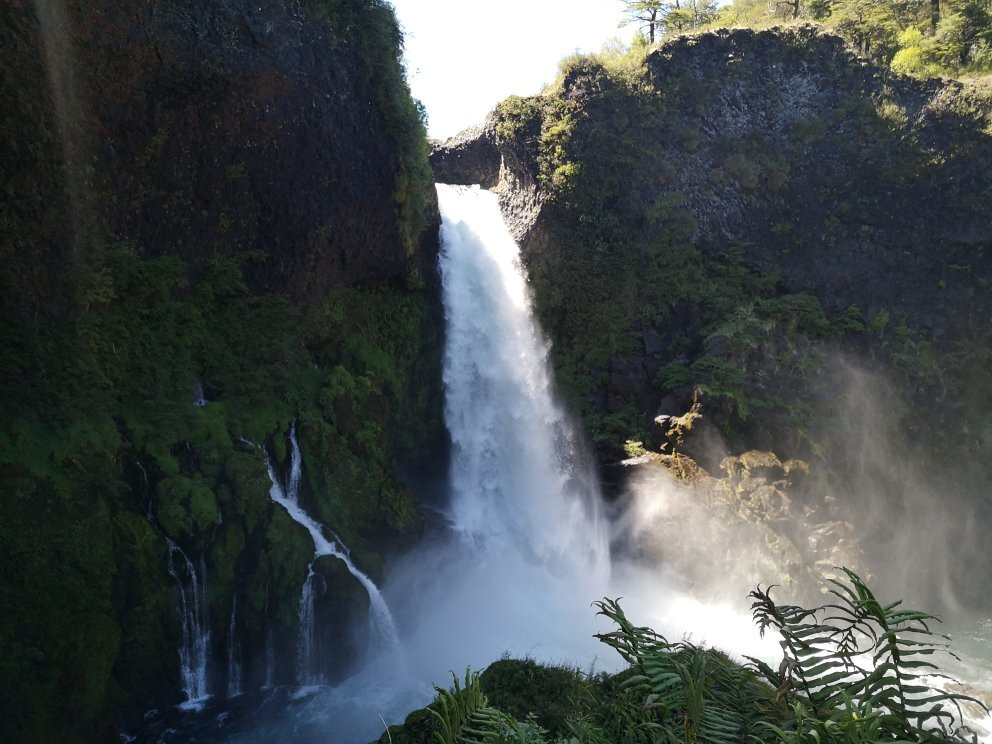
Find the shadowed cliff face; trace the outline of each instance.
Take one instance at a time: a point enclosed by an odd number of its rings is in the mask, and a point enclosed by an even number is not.
[[[287,431],[296,419],[304,464],[301,503],[342,538],[363,570],[381,579],[385,555],[415,540],[423,522],[412,493],[400,475],[433,477],[444,469],[440,402],[441,311],[435,274],[437,211],[426,156],[426,137],[399,65],[399,33],[390,7],[380,2],[160,2],[119,5],[68,0],[14,1],[0,7],[0,388],[0,492],[0,645],[9,650],[0,664],[0,684],[10,693],[0,713],[0,739],[7,741],[108,741],[137,728],[145,711],[181,703],[179,596],[170,545],[181,547],[199,576],[208,632],[207,691],[222,698],[237,665],[244,689],[293,681],[301,590],[314,549],[308,534],[272,502],[260,444],[280,471],[287,467]],[[329,683],[347,676],[364,651],[368,596],[339,560],[327,558],[316,565],[318,639]]]
[[[401,225],[402,186],[396,184],[403,156],[390,129],[390,112],[377,95],[375,71],[363,62],[361,32],[351,24],[332,25],[288,2],[262,9],[235,1],[208,4],[177,1],[131,6],[44,0],[58,9],[46,34],[31,2],[8,5],[3,12],[5,85],[3,139],[12,166],[4,212],[16,214],[12,227],[22,245],[57,242],[45,238],[74,224],[58,219],[58,207],[72,201],[90,241],[126,240],[141,246],[146,255],[172,254],[195,263],[217,256],[249,257],[248,281],[257,289],[289,291],[298,300],[314,300],[332,285],[407,276],[410,252],[424,269],[431,266],[430,249]],[[4,250],[4,259],[30,277],[23,251]],[[58,67],[72,74],[52,77],[45,49],[58,48]],[[72,167],[62,167],[63,142],[71,143]],[[71,96],[51,94],[53,81],[71,88]],[[48,177],[39,179],[39,164]]]
[[[727,31],[675,38],[648,56],[636,82],[619,80],[594,61],[578,62],[565,72],[562,87],[543,98],[511,99],[499,105],[484,125],[434,147],[430,162],[441,181],[482,183],[499,191],[518,235],[529,236],[582,200],[581,188],[603,188],[600,200],[630,230],[647,229],[660,199],[676,200],[693,223],[689,242],[711,252],[738,243],[749,265],[765,273],[777,272],[790,290],[813,292],[829,310],[840,311],[855,303],[870,316],[881,307],[897,308],[921,326],[943,332],[976,318],[974,301],[991,269],[992,224],[986,208],[992,196],[991,102],[954,81],[920,81],[886,73],[857,59],[839,37],[821,34],[811,27],[779,32]],[[521,220],[508,202],[515,195],[510,178],[537,184],[538,200],[554,202],[541,217],[535,209]],[[553,170],[571,163],[588,171],[562,179]],[[524,246],[536,259],[542,248],[525,239]],[[968,264],[966,273],[949,267]]]

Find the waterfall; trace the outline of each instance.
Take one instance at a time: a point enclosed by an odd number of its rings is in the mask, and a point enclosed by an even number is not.
[[[175,542],[166,537],[168,549],[168,570],[177,583],[181,629],[181,641],[179,650],[182,685],[187,698],[181,707],[196,708],[209,697],[207,686],[207,662],[209,654],[210,635],[207,614],[205,567],[202,562],[199,571]]]
[[[518,248],[503,221],[495,195],[479,189],[438,185],[442,249],[439,259],[446,327],[443,371],[445,420],[451,437],[450,496],[445,512],[453,531],[430,539],[390,569],[390,598],[406,622],[404,637],[412,672],[420,679],[442,684],[451,670],[470,666],[479,671],[504,654],[553,662],[568,660],[584,664],[604,655],[593,635],[606,629],[590,608],[591,602],[609,594],[610,565],[609,538],[596,476],[580,436],[555,398],[547,343],[531,311],[531,299]]]
[[[232,604],[228,635],[228,697],[234,697],[241,694],[240,642],[237,635],[236,623],[237,605],[237,596],[235,592],[232,596]]]
[[[297,647],[297,659],[298,683],[302,685],[315,685],[323,683],[323,676],[319,670],[319,665],[315,657],[316,637],[314,597],[314,581],[316,574],[314,570],[315,557],[308,565],[308,572],[302,589],[299,610],[299,633]]]
[[[300,610],[300,628],[297,649],[297,673],[299,685],[321,684],[323,676],[319,671],[319,661],[316,657],[316,637],[313,584],[315,573],[314,566],[318,558],[329,555],[340,559],[354,578],[365,588],[370,601],[369,620],[372,637],[377,640],[381,651],[393,655],[400,652],[399,637],[393,617],[379,589],[371,579],[354,565],[347,549],[336,535],[330,541],[325,535],[325,528],[307,514],[299,504],[299,486],[301,478],[302,460],[294,422],[290,430],[290,471],[287,483],[283,485],[267,455],[265,459],[271,484],[270,497],[287,511],[290,517],[308,531],[314,543],[314,555],[308,567],[308,574],[301,593]]]
[[[450,481],[452,492],[451,516],[459,530],[490,542],[513,545],[543,563],[578,563],[600,575],[608,569],[608,539],[595,478],[580,447],[577,433],[555,400],[547,356],[548,346],[530,310],[531,300],[517,245],[502,220],[495,194],[478,189],[438,185],[439,202],[444,219],[441,232],[443,251],[440,262],[447,326],[447,341],[444,360],[445,414],[453,445]]]

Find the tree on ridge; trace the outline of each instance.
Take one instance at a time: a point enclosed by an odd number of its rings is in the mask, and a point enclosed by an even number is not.
[[[639,29],[646,29],[649,43],[653,43],[665,32],[680,32],[695,28],[711,21],[716,15],[716,0],[622,0],[624,6],[623,13],[626,20],[621,25],[632,22],[639,22]]]

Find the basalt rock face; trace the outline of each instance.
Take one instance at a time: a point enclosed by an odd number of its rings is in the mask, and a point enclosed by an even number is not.
[[[989,100],[954,81],[920,81],[884,72],[858,59],[839,38],[810,28],[777,31],[734,30],[675,38],[645,58],[641,90],[625,87],[594,61],[579,63],[566,72],[560,88],[540,98],[512,98],[501,104],[485,123],[432,148],[431,162],[435,172],[457,183],[480,183],[510,199],[514,180],[538,186],[539,197],[556,202],[544,216],[535,210],[523,222],[511,207],[506,210],[515,232],[524,236],[523,249],[539,261],[542,242],[527,239],[555,216],[568,188],[555,187],[553,169],[570,163],[583,168],[590,148],[600,149],[609,165],[627,166],[626,177],[606,184],[598,172],[589,179],[608,189],[609,207],[632,229],[644,226],[660,196],[676,197],[694,221],[690,242],[709,251],[740,244],[748,264],[765,273],[777,273],[789,289],[814,293],[829,311],[842,311],[854,303],[871,316],[881,307],[896,308],[919,325],[942,333],[979,317],[973,299],[991,272],[992,223],[985,208],[992,196]],[[556,125],[569,131],[565,143],[576,148],[554,156],[549,150]],[[567,113],[555,115],[550,109],[552,99],[562,102]],[[636,138],[636,152],[623,151]],[[645,183],[641,171],[653,171]]]
[[[387,557],[417,538],[423,522],[410,484],[444,473],[440,383],[442,318],[435,267],[438,220],[422,124],[399,65],[399,33],[391,9],[381,2],[172,2],[119,6],[70,0],[5,3],[0,10],[0,262],[0,387],[5,392],[0,417],[0,644],[6,649],[0,675],[7,696],[0,710],[0,740],[108,742],[138,731],[146,711],[173,707],[185,699],[179,649],[184,641],[183,602],[190,602],[194,572],[207,633],[206,690],[215,701],[234,689],[293,682],[301,591],[314,550],[310,535],[271,499],[265,456],[285,480],[294,430],[303,451],[301,505],[347,543],[356,566],[380,580]],[[320,563],[316,610],[328,682],[349,675],[368,643],[366,590],[343,567],[328,560]]]
[[[500,155],[484,126],[469,128],[458,135],[442,142],[432,142],[430,161],[436,182],[456,185],[479,185],[485,189],[493,189],[499,181]]]
[[[198,263],[215,256],[253,256],[248,277],[254,289],[285,290],[301,301],[312,300],[336,284],[404,277],[410,269],[408,253],[394,248],[405,245],[421,267],[432,265],[430,240],[423,243],[402,224],[398,178],[405,155],[388,129],[394,117],[358,47],[358,19],[341,12],[338,26],[321,19],[318,3],[308,11],[295,1],[260,8],[233,1],[205,5],[183,1],[125,8],[110,4],[41,0],[37,3],[15,3],[4,10],[6,80],[4,140],[15,186],[21,177],[31,181],[8,196],[13,211],[30,210],[29,201],[44,192],[49,198],[38,209],[74,202],[76,223],[65,219],[59,227],[85,230],[89,240],[135,242],[148,255],[170,254]],[[43,191],[35,165],[64,159],[65,168],[51,167]],[[72,184],[66,195],[61,176]]]

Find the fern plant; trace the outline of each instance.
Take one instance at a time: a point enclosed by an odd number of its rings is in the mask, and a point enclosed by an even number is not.
[[[784,659],[777,673],[757,659],[750,659],[756,669],[776,688],[775,701],[789,701],[794,712],[792,730],[797,734],[817,732],[816,740],[845,741],[968,741],[959,705],[962,700],[982,704],[968,696],[932,688],[925,677],[948,679],[930,659],[940,650],[950,654],[946,636],[935,633],[930,626],[940,620],[927,612],[901,609],[901,601],[883,606],[859,576],[844,567],[846,581],[831,579],[830,593],[837,601],[811,609],[789,605],[776,605],[768,591],[762,591],[760,586],[752,592],[752,614],[762,634],[771,627],[781,634]],[[783,730],[770,727],[781,737]],[[869,738],[845,738],[855,734]]]
[[[434,731],[434,739],[439,744],[543,744],[545,731],[533,721],[521,722],[501,711],[490,706],[487,698],[481,688],[479,675],[467,668],[463,688],[453,673],[453,689],[436,688],[438,695],[435,706],[429,709],[432,716],[437,722],[440,731]]]
[[[753,616],[762,634],[772,628],[780,633],[784,657],[777,671],[758,658],[743,667],[721,652],[684,642],[672,643],[650,628],[633,625],[616,599],[595,602],[598,612],[615,622],[616,630],[596,636],[630,663],[631,670],[593,684],[591,677],[586,693],[597,692],[577,706],[565,732],[558,732],[557,744],[607,744],[615,741],[662,744],[726,744],[749,741],[761,744],[854,744],[873,742],[945,744],[970,741],[961,722],[960,702],[982,703],[965,695],[931,688],[929,678],[942,677],[931,658],[947,648],[947,638],[930,630],[937,618],[927,613],[902,609],[900,603],[882,605],[859,576],[843,568],[845,579],[831,581],[832,602],[812,609],[777,603],[760,586],[751,593]],[[438,690],[438,698],[429,710],[435,722],[433,737],[436,744],[540,744],[553,739],[531,716],[523,722],[492,706],[482,690],[479,677],[467,669],[463,686],[455,676],[451,690]]]
[[[605,599],[596,603],[599,613],[613,620],[618,626],[617,630],[596,636],[615,649],[640,672],[625,683],[643,692],[645,717],[640,725],[655,732],[658,741],[669,743],[682,742],[689,744],[699,741],[716,744],[746,740],[763,709],[770,708],[770,691],[747,669],[741,667],[714,649],[704,649],[687,642],[671,643],[650,628],[634,626],[626,617],[617,600]]]

